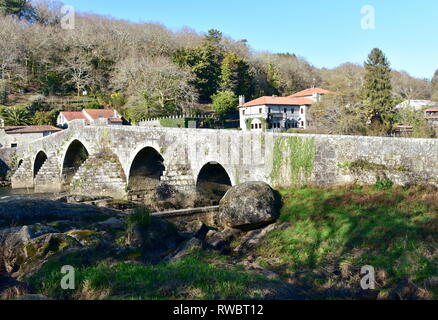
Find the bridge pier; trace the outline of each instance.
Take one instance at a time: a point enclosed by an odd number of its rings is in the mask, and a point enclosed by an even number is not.
[[[63,183],[61,175],[61,171],[58,164],[57,159],[55,155],[49,155],[48,159],[44,163],[35,178],[35,193],[57,193],[63,191]]]
[[[11,178],[12,188],[15,189],[33,189],[34,187],[34,180],[33,173],[32,162],[29,158],[25,158],[20,166]]]
[[[167,170],[163,172],[163,176],[161,177],[161,181],[166,183],[172,186],[176,189],[183,192],[196,192],[196,183],[190,166],[186,165],[174,165],[167,168]]]
[[[120,200],[125,200],[128,196],[126,178],[121,165],[118,159],[114,154],[101,152],[90,156],[82,165],[75,174],[68,188],[71,193],[76,195],[93,196],[100,196],[111,197]]]

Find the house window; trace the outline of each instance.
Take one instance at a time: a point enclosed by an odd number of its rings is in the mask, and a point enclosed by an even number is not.
[[[251,124],[251,129],[254,129],[254,124]]]
[[[284,113],[287,113],[287,108],[284,108]]]
[[[262,111],[262,108],[259,108],[259,112],[261,115]]]
[[[304,114],[304,108],[301,108],[301,114]]]
[[[13,143],[12,145],[11,143],[11,148],[16,148],[19,146],[15,143]]]
[[[241,114],[245,115],[246,111],[247,110],[243,110],[243,113]]]
[[[304,121],[301,121],[301,126],[304,127]]]
[[[268,111],[268,113],[271,113],[271,108],[269,108]]]

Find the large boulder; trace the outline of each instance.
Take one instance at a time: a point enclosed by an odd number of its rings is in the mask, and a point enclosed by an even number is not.
[[[59,233],[54,233],[46,234],[36,237],[27,225],[21,228],[15,228],[5,229],[0,231],[0,272],[4,272],[20,278],[26,277],[37,269],[46,262],[48,258],[69,248],[82,246],[77,240],[67,235]]]
[[[249,182],[231,188],[220,202],[220,210],[217,219],[217,223],[220,227],[247,230],[255,229],[273,222],[279,217],[279,213],[281,206],[281,198],[268,184],[261,182]]]

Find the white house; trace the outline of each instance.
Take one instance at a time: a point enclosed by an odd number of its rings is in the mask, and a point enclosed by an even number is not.
[[[269,96],[264,96],[246,103],[241,99],[239,108],[240,122],[240,128],[244,131],[250,130],[253,131],[261,130],[274,131],[284,131],[293,128],[298,128],[307,129],[311,123],[308,114],[309,108],[314,104],[320,101],[322,96],[330,92],[320,88],[311,88],[287,97]]]
[[[118,114],[116,110],[106,109],[84,109],[80,112],[61,112],[57,119],[57,126],[61,128],[67,128],[70,122],[74,120],[83,119],[87,124],[91,124],[98,119],[107,119],[109,124],[114,125],[123,125],[123,120]]]
[[[420,111],[424,109],[424,108],[433,107],[437,107],[437,102],[436,102],[429,100],[406,100],[396,106],[397,109],[405,108],[409,107],[413,108],[417,111]]]

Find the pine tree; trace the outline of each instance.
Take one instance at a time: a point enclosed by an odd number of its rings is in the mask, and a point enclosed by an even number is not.
[[[221,64],[223,57],[223,53],[220,44],[222,34],[216,30],[210,30],[203,43],[201,47],[185,49],[187,48],[178,49],[174,57],[174,61],[181,67],[189,67],[195,78],[194,84],[199,93],[201,102],[207,103],[211,101],[211,96],[219,90],[220,86]]]
[[[224,57],[222,62],[221,71],[220,81],[221,90],[226,91],[231,91],[238,95],[244,95],[250,97],[252,93],[251,90],[252,77],[250,71],[250,67],[247,61],[239,57],[236,53],[232,52],[227,52]]]
[[[365,63],[364,83],[362,92],[363,98],[363,103],[365,110],[373,124],[379,124],[383,126],[387,132],[390,130],[393,122],[394,110],[394,101],[392,96],[391,73],[390,65],[384,53],[378,48],[373,49]]]

